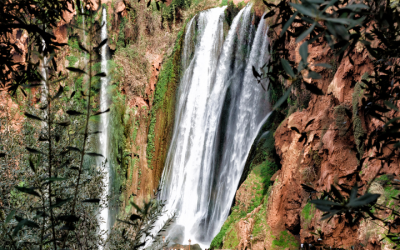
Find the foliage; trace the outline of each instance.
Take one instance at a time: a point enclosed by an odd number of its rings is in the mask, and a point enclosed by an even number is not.
[[[273,240],[271,248],[274,249],[299,249],[299,244],[297,240],[291,234],[286,231],[282,231],[279,236],[278,239]]]
[[[245,3],[243,2],[239,2],[238,5],[234,5],[236,4],[232,1],[228,1],[227,4],[223,4],[223,2],[222,1],[221,5],[227,5],[227,7],[224,12],[225,16],[225,19],[228,24],[228,26],[231,26],[233,20],[236,15],[238,14],[241,9],[245,7]]]
[[[27,151],[27,157],[21,161],[21,165],[26,169],[25,185],[14,188],[27,197],[22,203],[15,203],[6,210],[9,219],[2,223],[2,245],[15,249],[38,247],[43,248],[59,248],[83,246],[86,248],[101,245],[100,234],[97,233],[97,210],[94,206],[98,205],[99,199],[92,197],[98,195],[102,188],[97,187],[102,176],[101,169],[93,167],[92,157],[102,156],[93,152],[93,148],[89,144],[89,137],[95,132],[93,127],[89,125],[89,117],[97,114],[92,113],[91,79],[95,76],[92,72],[88,73],[81,69],[69,67],[70,71],[79,74],[89,74],[89,79],[87,101],[87,107],[83,109],[75,109],[73,100],[65,104],[60,97],[65,94],[65,88],[61,83],[67,78],[61,74],[56,75],[55,64],[51,65],[47,63],[53,55],[44,53],[45,57],[41,57],[44,69],[43,83],[46,87],[42,89],[42,98],[39,109],[32,107],[28,107],[25,113],[26,118],[30,120],[36,130],[33,134],[33,138],[24,145]],[[78,239],[90,238],[93,240],[82,242]],[[93,47],[86,49],[89,53],[93,51]],[[77,134],[73,131],[82,131]]]
[[[185,30],[185,25],[182,30],[178,35],[176,45],[175,43],[174,49],[171,55],[164,64],[159,76],[159,79],[157,84],[153,101],[153,105],[151,110],[150,123],[148,137],[148,144],[146,150],[148,162],[148,166],[152,166],[151,163],[155,149],[155,129],[157,117],[157,113],[160,108],[174,110],[173,101],[174,99],[168,95],[167,90],[171,89],[175,89],[180,79],[180,68],[181,64],[180,60],[181,50],[183,38],[183,30]]]
[[[96,136],[101,133],[98,129],[98,116],[110,111],[98,109],[99,78],[108,77],[105,73],[99,72],[100,66],[93,63],[98,59],[98,50],[107,43],[107,39],[100,42],[97,46],[93,44],[93,37],[98,35],[94,24],[87,29],[90,38],[87,44],[78,43],[78,39],[71,43],[72,49],[86,52],[89,56],[89,65],[82,68],[76,67],[67,67],[70,76],[58,74],[52,51],[56,43],[51,44],[37,56],[41,60],[42,72],[35,72],[42,80],[41,84],[15,85],[23,91],[22,87],[31,88],[41,86],[42,98],[37,106],[27,105],[25,115],[27,121],[23,125],[24,137],[17,131],[10,129],[11,116],[1,117],[0,130],[0,146],[0,175],[9,181],[1,182],[0,233],[0,245],[6,249],[92,249],[106,246],[102,236],[108,232],[99,231],[99,212],[104,206],[98,197],[103,193],[103,165],[99,165],[96,159],[104,157],[97,153]],[[144,245],[151,228],[147,223],[152,222],[164,214],[163,205],[151,199],[143,208],[135,207],[141,214],[140,224],[135,226],[136,232],[132,247],[137,248]],[[123,159],[124,129],[116,129],[120,133],[110,137],[113,149],[111,162]],[[124,105],[117,101],[112,107],[112,116],[118,124],[123,124],[124,114]],[[66,81],[76,79],[76,90],[69,93]],[[84,11],[89,23],[91,24],[97,11]],[[124,239],[126,230],[125,223],[117,228]],[[159,232],[153,237],[154,245],[160,244]],[[27,81],[36,81],[34,77],[27,75]],[[46,35],[46,28],[38,33]],[[54,2],[48,0],[49,7]],[[2,130],[3,120],[6,130]],[[31,12],[22,12],[25,16]],[[169,225],[163,225],[163,231]],[[30,6],[22,6],[29,10]],[[78,11],[79,16],[85,14]],[[11,94],[15,93],[11,87]],[[32,29],[37,30],[39,25]],[[15,178],[5,177],[10,175]],[[77,1],[78,7],[81,1]]]
[[[57,42],[51,31],[56,28],[59,20],[63,19],[62,12],[71,12],[75,5],[75,1],[69,0],[62,1],[56,0],[43,1],[29,0],[21,0],[17,1],[0,1],[0,7],[2,11],[0,18],[0,42],[2,45],[0,48],[1,61],[0,72],[0,88],[14,94],[19,90],[25,95],[26,94],[22,86],[41,79],[37,71],[39,63],[32,58],[35,51],[54,54],[56,50],[65,45]],[[29,40],[28,47],[32,48],[36,47],[36,49],[29,49],[25,55],[11,36],[20,36],[24,33],[28,34]],[[26,65],[20,62],[16,62],[13,57],[14,51],[22,57],[25,57]]]
[[[314,217],[315,215],[315,206],[313,204],[309,203],[307,203],[303,209],[301,213],[301,217],[304,219],[304,223],[307,228],[308,225]]]
[[[152,241],[153,243],[148,249],[161,249],[168,246],[168,240],[165,242],[162,241],[162,235],[173,221],[176,215],[169,216],[160,229],[154,232],[154,228],[157,222],[165,213],[164,208],[166,204],[152,197],[148,202],[144,202],[143,208],[131,201],[130,204],[137,209],[137,214],[133,214],[122,219],[118,219],[116,225],[111,232],[108,242],[109,242],[109,249],[139,249],[144,246],[145,246],[146,242]]]

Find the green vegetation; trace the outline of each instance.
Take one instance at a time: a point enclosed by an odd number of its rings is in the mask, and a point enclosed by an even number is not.
[[[303,220],[304,225],[303,228],[307,228],[312,219],[314,218],[316,210],[314,204],[307,203],[305,207],[303,209],[301,213],[301,216]]]
[[[294,236],[286,231],[282,231],[279,236],[278,239],[273,240],[271,249],[291,249],[295,250],[299,249],[300,246],[298,242]]]
[[[245,186],[247,190],[247,194],[251,197],[250,201],[243,202],[237,201],[235,206],[232,208],[232,212],[227,219],[218,234],[214,238],[211,243],[211,248],[232,248],[238,246],[233,244],[237,242],[236,235],[234,228],[236,223],[241,219],[245,217],[256,208],[262,205],[260,211],[254,215],[255,225],[253,231],[254,236],[264,234],[264,230],[269,229],[265,219],[266,205],[266,201],[268,198],[268,193],[267,191],[270,184],[270,179],[275,172],[277,167],[275,163],[272,163],[268,160],[265,161],[253,168],[252,170],[241,187]]]
[[[68,56],[67,59],[69,62],[69,67],[75,67],[77,62],[80,60],[75,56],[73,55],[70,56]]]
[[[225,240],[222,248],[225,249],[231,249],[236,247],[237,245],[238,247],[239,241],[238,236],[236,230],[233,228],[232,228],[227,232],[226,239],[227,240]]]
[[[181,20],[177,20],[177,14],[180,8],[181,9],[185,9],[189,7],[193,4],[191,0],[172,0],[168,7],[165,3],[161,3],[162,17],[163,20],[165,25],[171,25],[175,23],[177,21],[183,21]],[[194,4],[197,4],[196,0],[195,0]]]
[[[148,162],[148,166],[152,168],[151,164],[155,150],[155,129],[157,117],[157,113],[161,108],[165,111],[167,110],[173,113],[175,101],[174,94],[180,79],[180,68],[181,62],[180,58],[181,54],[181,48],[183,40],[183,32],[186,26],[184,26],[178,35],[177,41],[175,45],[171,56],[167,60],[164,64],[159,76],[159,79],[156,88],[151,111],[150,119],[150,123],[148,137],[148,144],[146,149]],[[169,117],[171,121],[173,118],[173,114]],[[166,92],[170,91],[170,93]]]

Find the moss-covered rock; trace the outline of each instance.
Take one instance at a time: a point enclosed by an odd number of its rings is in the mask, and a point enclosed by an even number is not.
[[[271,249],[278,249],[276,250],[286,249],[295,250],[299,249],[300,246],[298,241],[292,234],[285,230],[286,231],[283,231],[277,236],[275,240],[272,241],[272,244]]]

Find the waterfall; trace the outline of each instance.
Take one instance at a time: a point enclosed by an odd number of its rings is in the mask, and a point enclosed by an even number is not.
[[[43,107],[48,105],[47,101],[48,97],[47,80],[47,69],[46,71],[47,63],[47,57],[46,57],[44,52],[46,47],[46,44],[43,38],[41,40],[42,43],[43,53],[42,52],[43,59],[41,62],[39,67],[41,76],[42,76],[41,85],[41,97],[40,101],[43,106]],[[43,129],[46,129],[47,123],[44,121],[43,121],[41,126],[42,130],[42,132],[44,132]],[[46,118],[47,119],[48,114],[47,109],[44,109],[44,115]]]
[[[179,85],[173,134],[162,177],[162,188],[159,199],[167,201],[166,208],[169,212],[177,211],[177,219],[168,232],[168,238],[174,242],[187,244],[189,239],[205,247],[209,246],[212,239],[219,231],[227,217],[251,146],[270,110],[268,95],[257,82],[252,73],[252,66],[258,69],[269,60],[267,27],[263,18],[255,31],[254,17],[251,13],[251,5],[247,5],[235,17],[225,38],[223,30],[225,6],[204,11],[190,21],[187,26],[182,53],[182,65],[184,72]],[[267,87],[268,80],[263,83]]]
[[[109,135],[108,137],[109,130],[108,126],[109,120],[109,113],[105,113],[101,115],[100,122],[100,131],[102,132],[100,135],[100,152],[106,159],[103,163],[105,168],[104,189],[102,196],[102,201],[105,206],[100,213],[100,230],[105,231],[109,230],[110,225],[109,220],[109,209],[107,197],[109,193],[110,188],[109,187],[110,172],[109,160],[107,160],[109,157],[109,152],[108,148],[109,144]],[[105,72],[107,76],[101,78],[100,103],[100,110],[105,111],[109,106],[109,98],[107,94],[108,80],[107,55],[107,43],[103,45],[100,52],[101,56],[101,72]],[[105,8],[103,8],[102,13],[102,19],[103,25],[101,29],[101,41],[107,39],[107,14]],[[108,233],[105,233],[103,237],[104,241],[107,237]]]

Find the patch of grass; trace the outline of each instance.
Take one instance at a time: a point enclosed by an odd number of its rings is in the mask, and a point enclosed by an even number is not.
[[[285,230],[286,231],[282,231],[277,239],[273,240],[272,244],[271,249],[280,249],[278,250],[285,249],[299,249],[299,244],[295,237],[289,233]]]
[[[72,55],[68,56],[67,55],[67,59],[69,62],[69,67],[75,67],[75,65],[78,61],[79,60],[76,56]]]
[[[305,227],[308,227],[309,223],[311,223],[311,221],[314,217],[315,213],[316,210],[314,205],[310,203],[307,203],[305,207],[303,209],[301,213],[301,217],[302,217],[304,221]]]
[[[239,241],[238,236],[236,230],[233,228],[231,228],[229,232],[227,234],[222,248],[227,249],[231,249],[236,247],[237,245],[238,247]]]

